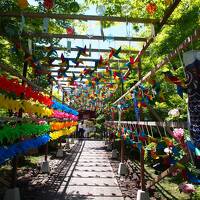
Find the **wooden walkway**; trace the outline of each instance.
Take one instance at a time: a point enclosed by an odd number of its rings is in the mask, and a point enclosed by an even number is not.
[[[80,200],[84,199],[97,200],[123,200],[122,194],[118,186],[117,181],[112,170],[106,151],[104,149],[104,142],[100,141],[84,141],[81,148],[70,169],[65,179],[66,180],[61,186],[58,193],[62,193],[63,199],[67,199]]]
[[[92,141],[86,140],[84,141],[80,141],[76,144],[74,146],[68,154],[66,151],[64,158],[60,159],[53,158],[49,160],[51,170],[51,174],[39,174],[31,179],[30,183],[25,183],[20,187],[21,193],[21,200],[123,200],[122,194],[120,190],[109,160],[108,155],[104,148],[104,141]]]

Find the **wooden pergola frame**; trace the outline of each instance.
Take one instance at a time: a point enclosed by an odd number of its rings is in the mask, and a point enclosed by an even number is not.
[[[80,20],[84,21],[93,20],[102,22],[102,21],[139,23],[148,24],[159,25],[160,29],[165,25],[173,12],[181,1],[182,0],[174,0],[170,7],[166,11],[163,18],[161,20],[153,19],[132,18],[120,17],[91,16],[85,15],[71,15],[48,13],[25,13],[27,12],[17,13],[10,12],[4,13],[0,13],[0,17],[20,17],[22,16],[32,18],[32,19],[37,18],[41,19],[46,17],[47,18],[65,20]],[[156,65],[154,69],[153,69],[148,73],[141,79],[130,89],[112,104],[116,104],[128,94],[158,71],[162,67],[177,55],[179,51],[185,48],[194,41],[200,38],[200,29],[197,29],[193,35],[189,37],[174,51],[167,56],[163,61]],[[79,39],[96,40],[101,40],[108,39],[108,37],[99,36],[95,36],[89,37],[86,35],[78,35],[70,36],[66,34],[59,34],[37,33],[23,33],[22,36],[31,38],[35,37],[38,38],[46,38],[50,39],[55,38]],[[135,37],[127,38],[129,37],[112,37],[113,40],[118,41],[122,41],[145,42],[142,48],[139,52],[135,51],[134,53],[138,53],[136,57],[135,56],[135,61],[138,61],[144,53],[154,40],[158,33],[157,31],[155,36],[149,38]],[[4,70],[9,72],[14,75],[19,77],[30,85],[34,87],[38,88],[38,90],[43,91],[48,94],[50,94],[34,84],[9,67],[5,65],[0,64],[0,68],[4,69]],[[148,187],[149,188],[173,171],[175,167],[172,166],[162,174],[155,179]],[[57,84],[65,91],[64,88],[68,88],[67,86],[65,87],[60,84],[58,80],[54,78]],[[97,59],[91,59],[83,58],[82,61],[97,61]],[[113,60],[113,62],[117,62],[124,63],[129,62],[122,60]],[[128,77],[130,73],[130,69],[125,73],[125,77]],[[109,52],[108,50],[102,51],[95,49],[94,52]],[[141,185],[144,185],[144,180],[141,179]],[[188,157],[185,157],[181,160],[188,160]],[[52,70],[52,72],[57,72],[57,70]],[[72,48],[72,52],[76,50]],[[142,187],[142,191],[146,189]],[[58,57],[57,60],[61,60]]]
[[[173,4],[171,4],[171,5],[166,11],[163,18],[160,21],[158,25],[159,25],[160,29],[165,25],[172,14],[173,12],[179,4],[182,1],[180,0],[174,0]],[[144,53],[150,45],[154,40],[154,39],[158,33],[157,31],[155,34],[155,36],[153,36],[147,40],[147,41],[143,46],[143,47],[137,55],[134,60],[136,61],[139,60]],[[129,70],[125,73],[125,77],[128,77],[130,73],[130,70]]]
[[[200,39],[200,29],[198,29],[194,31],[193,35],[190,36],[184,40],[182,44],[181,44],[173,51],[169,54],[159,63],[141,79],[132,87],[125,93],[112,104],[116,104],[121,100],[128,94],[136,88],[142,83],[145,81],[146,81],[152,76],[162,67],[166,64],[170,62],[169,61],[173,59],[178,55],[180,51],[186,48],[193,42],[199,39]]]
[[[12,17],[19,18],[22,16],[33,19],[41,19],[46,18],[62,20],[73,20],[88,21],[90,20],[104,22],[102,21],[119,22],[124,22],[149,24],[158,25],[161,27],[165,24],[167,24],[167,21],[170,16],[179,3],[181,1],[179,0],[175,0],[171,6],[167,9],[164,16],[161,20],[157,19],[138,18],[122,17],[105,16],[83,15],[68,15],[64,14],[46,13],[38,13],[20,12],[22,13],[14,12],[4,12],[0,13],[0,17]],[[66,34],[60,34],[38,33],[25,33],[25,32],[21,34],[23,36],[31,38],[35,37],[44,38],[49,38],[47,39],[54,38],[82,39],[99,40],[105,40],[106,38],[107,37],[101,36],[94,36],[90,37],[86,35],[78,35],[70,36]],[[145,42],[143,48],[138,54],[136,58],[136,59],[140,57],[144,52],[153,40],[153,37],[149,38],[151,39],[136,37],[137,38],[131,37],[132,38],[126,37],[113,37],[112,39],[116,41],[124,41]],[[122,60],[116,61],[114,60],[110,62],[114,62],[125,63],[129,61],[126,61]],[[81,60],[86,61],[91,61],[90,59],[84,58]],[[129,70],[125,75],[125,77],[129,74]],[[109,50],[104,51],[108,53]],[[137,51],[133,52],[137,54]]]
[[[108,53],[112,50],[108,49],[98,49],[92,48],[89,50],[93,53]],[[123,50],[123,48],[120,52],[120,54],[125,54],[127,53],[136,54],[140,52],[136,50]],[[66,48],[68,47],[59,47],[53,46],[53,49],[57,51],[69,51],[69,49]],[[74,52],[78,51],[78,48],[70,48],[70,52],[71,51],[76,51]],[[35,48],[41,49],[46,48],[45,46],[38,46]],[[88,47],[87,50],[89,51]]]
[[[71,67],[70,71],[65,72],[67,73],[74,72],[76,73],[78,71],[73,71],[73,69],[81,68],[79,69],[83,70],[85,68],[95,69],[94,68],[94,66],[86,65],[88,66],[80,66],[76,68],[75,66],[70,65],[70,69]],[[58,72],[61,66],[59,65],[53,65],[51,69],[50,67],[50,72]],[[115,67],[111,67],[112,70],[119,70],[119,69],[124,71],[127,70],[127,67],[121,67],[119,68]],[[101,70],[105,70],[107,68],[105,67],[101,67],[97,69]],[[79,72],[80,74],[80,71]]]
[[[76,35],[58,34],[45,33],[37,32],[24,32],[23,34],[22,32],[22,37],[35,38],[40,38],[51,39],[55,38],[64,39],[62,38],[73,39],[90,40],[103,40],[110,39],[110,36],[99,36],[95,35],[90,37],[87,35]],[[136,42],[146,42],[147,40],[147,38],[137,37],[126,37],[112,36],[112,38],[111,39],[115,41],[119,41]]]
[[[129,62],[129,60],[117,59],[110,59],[109,62],[111,63],[115,62],[120,63],[125,63]],[[78,60],[85,62],[94,62],[99,61],[99,59],[85,58],[81,58]],[[53,59],[55,60],[61,60],[61,58],[60,57],[56,57],[56,58]],[[72,61],[76,58],[68,58],[70,62],[71,61]]]
[[[41,19],[46,18],[64,20],[71,20],[90,21],[97,21],[104,22],[102,21],[118,22],[122,22],[126,23],[128,22],[133,23],[152,24],[157,24],[159,23],[159,19],[141,18],[122,17],[106,16],[87,15],[79,15],[65,14],[47,13],[38,13],[20,12],[22,13],[14,12],[2,12],[1,14],[0,12],[0,17],[18,17],[18,18],[22,16],[27,17],[33,19],[39,18]]]

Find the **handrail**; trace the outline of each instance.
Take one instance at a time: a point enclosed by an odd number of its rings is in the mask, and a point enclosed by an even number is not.
[[[163,122],[147,121],[119,121],[121,122],[117,121],[105,121],[105,125],[106,123],[109,124],[120,124],[118,123],[125,125],[131,125],[152,126],[168,127],[175,128],[186,128],[188,127],[188,123],[186,122],[176,122],[168,121],[170,122],[163,121]]]

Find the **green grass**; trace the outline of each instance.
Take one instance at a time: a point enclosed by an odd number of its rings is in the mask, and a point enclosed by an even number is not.
[[[40,155],[36,156],[27,156],[26,158],[28,161],[29,159],[31,163],[36,164],[40,162],[44,157],[44,155]]]
[[[195,186],[196,192],[192,197],[192,199],[190,195],[184,193],[180,193],[179,188],[178,190],[178,185],[183,182],[181,176],[182,175],[180,175],[173,177],[174,176],[170,176],[166,177],[159,182],[159,185],[162,187],[157,186],[162,190],[165,195],[169,197],[168,199],[173,199],[171,200],[175,199],[168,194],[171,194],[179,200],[200,200],[200,186]],[[146,165],[145,164],[145,168],[148,173],[150,173],[153,178],[154,178],[158,175],[155,175],[154,171],[155,170],[150,167]]]

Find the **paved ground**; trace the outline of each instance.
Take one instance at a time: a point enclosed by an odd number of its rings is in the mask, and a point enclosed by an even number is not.
[[[58,193],[62,194],[62,199],[85,200],[89,199],[90,200],[123,200],[122,194],[118,186],[117,181],[112,170],[106,151],[104,149],[104,142],[100,141],[86,141],[82,143],[82,146],[73,163],[66,176],[64,181],[59,189]]]
[[[109,160],[108,156],[110,156],[104,149],[104,141],[79,141],[73,146],[69,152],[65,150],[65,156],[59,159],[54,157],[49,157],[49,162],[51,169],[50,174],[43,174],[39,173],[35,175],[29,172],[20,179],[20,177],[18,181],[20,180],[19,184],[21,195],[21,200],[122,200],[124,199],[120,190]]]

